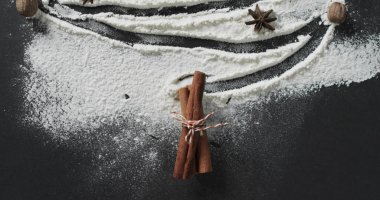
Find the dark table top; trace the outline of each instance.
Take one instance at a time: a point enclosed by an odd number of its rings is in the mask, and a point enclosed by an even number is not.
[[[163,163],[157,168],[147,170],[143,173],[135,173],[133,169],[142,164],[138,156],[121,156],[109,146],[109,141],[95,132],[93,138],[82,140],[74,138],[63,141],[54,140],[42,129],[23,122],[23,71],[18,67],[24,63],[24,48],[37,31],[33,23],[18,15],[11,0],[1,1],[0,36],[0,170],[0,199],[8,200],[57,199],[254,199],[258,200],[285,199],[293,200],[330,199],[367,199],[380,199],[380,111],[380,80],[376,77],[361,83],[354,83],[349,86],[336,86],[326,87],[302,97],[290,97],[261,104],[259,108],[252,107],[245,111],[247,114],[260,112],[265,123],[258,127],[252,122],[243,130],[236,130],[243,137],[238,147],[225,138],[219,138],[220,148],[211,147],[215,172],[185,182],[173,181],[171,177],[175,152],[168,148],[163,141],[158,144]],[[344,25],[339,26],[336,32],[336,38],[342,39],[380,33],[380,2],[376,0],[349,0],[350,17]],[[94,161],[100,151],[104,151],[104,147],[109,147],[109,155],[122,157],[116,167],[99,172],[99,165],[104,166],[107,162],[101,163]],[[142,149],[134,153],[138,154]]]

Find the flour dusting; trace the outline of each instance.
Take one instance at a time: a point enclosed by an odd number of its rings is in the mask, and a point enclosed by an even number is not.
[[[263,30],[259,33],[255,32],[253,28],[248,28],[244,23],[253,19],[248,14],[248,9],[255,9],[256,4],[251,5],[251,6],[233,10],[229,8],[208,10],[191,14],[178,14],[166,16],[151,16],[147,17],[143,16],[123,15],[108,13],[110,12],[94,14],[80,14],[67,7],[55,6],[56,10],[50,9],[51,12],[61,11],[60,15],[67,18],[85,20],[91,19],[111,26],[121,30],[139,33],[165,35],[189,37],[214,40],[235,43],[243,43],[263,40],[282,35],[287,35],[304,27],[314,19],[322,15],[325,11],[328,4],[325,0],[304,1],[300,0],[292,1],[267,0],[256,3],[262,10],[274,10],[273,17],[278,16],[276,21],[270,23],[275,27],[274,31]]]
[[[170,121],[169,112],[179,110],[179,102],[175,99],[174,90],[190,82],[176,83],[174,79],[197,70],[214,75],[206,81],[210,82],[241,77],[272,66],[299,51],[310,39],[310,35],[300,35],[297,41],[290,41],[287,45],[260,53],[240,54],[202,48],[188,48],[140,45],[131,46],[100,36],[95,33],[78,28],[40,12],[36,17],[47,24],[48,32],[36,36],[26,50],[27,60],[30,64],[25,84],[27,120],[61,136],[81,130],[98,128],[105,124],[112,124],[122,119],[132,120],[144,126],[154,126],[154,122],[161,125],[157,127],[164,129],[174,124],[170,123],[162,125],[162,121]],[[361,40],[354,38],[343,40],[333,40],[335,25],[331,25],[316,50],[305,59],[280,76],[252,84],[242,88],[204,95],[208,111],[229,110],[235,106],[248,101],[260,101],[262,96],[275,92],[285,95],[296,93],[306,94],[310,91],[326,86],[337,85],[345,85],[366,80],[375,76],[379,71],[379,35],[374,35]],[[145,156],[152,160],[157,155],[153,152]],[[224,101],[233,97],[227,109]],[[117,137],[114,141],[121,141]]]
[[[195,5],[203,3],[213,2],[220,1],[225,1],[223,0],[211,0],[213,1],[207,0],[94,0],[92,4],[89,3],[84,6],[93,7],[104,5],[111,5],[127,7],[131,7],[143,9],[152,8],[156,8],[174,6],[188,6]],[[58,0],[60,3],[65,4],[82,5],[82,1],[80,0]]]

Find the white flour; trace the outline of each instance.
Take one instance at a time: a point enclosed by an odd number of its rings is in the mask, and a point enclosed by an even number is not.
[[[201,48],[192,49],[141,45],[137,45],[133,48],[122,43],[105,38],[91,32],[78,28],[54,18],[39,13],[37,17],[46,23],[48,27],[49,33],[35,37],[25,53],[31,65],[25,87],[29,120],[42,126],[51,131],[60,133],[73,132],[78,129],[90,129],[98,127],[103,123],[113,122],[120,117],[128,117],[128,113],[136,113],[136,120],[148,119],[158,123],[163,120],[167,120],[171,111],[179,110],[179,103],[174,100],[173,91],[181,86],[172,81],[181,76],[199,70],[216,75],[206,81],[223,80],[246,75],[280,62],[285,58],[293,54],[309,40],[310,36],[299,36],[299,41],[291,43],[280,48],[257,54],[237,54]],[[206,95],[204,100],[211,103],[209,110],[218,110],[217,106],[222,106],[229,97],[233,96],[232,104],[254,100],[260,101],[261,96],[272,92],[291,91],[301,93],[306,93],[310,90],[324,86],[347,84],[354,82],[360,82],[375,76],[379,71],[379,36],[373,36],[364,41],[358,42],[353,39],[346,41],[336,41],[330,44],[334,31],[334,25],[330,27],[317,49],[304,60],[280,76],[272,79],[263,81],[238,89]],[[124,98],[126,94],[130,95],[129,99]],[[311,4],[316,1],[304,1]]]
[[[130,15],[120,15],[109,13],[101,13],[93,15],[89,14],[86,15],[73,11],[69,8],[56,6],[56,9],[67,10],[60,15],[73,19],[92,19],[112,26],[122,30],[140,33],[166,35],[172,35],[215,40],[236,43],[242,43],[268,39],[274,37],[291,33],[305,26],[312,20],[320,16],[325,12],[327,5],[326,0],[302,1],[303,0],[291,1],[267,0],[258,2],[262,10],[274,10],[273,16],[278,16],[278,19],[271,24],[276,28],[274,31],[268,31],[264,29],[259,33],[254,32],[253,27],[249,28],[243,23],[254,19],[248,15],[248,8],[255,9],[255,4],[249,7],[230,11],[228,8],[224,9],[205,11],[192,14],[179,14],[168,16],[164,16],[138,17]],[[298,9],[302,7],[307,9]]]
[[[131,7],[144,9],[149,8],[156,8],[174,6],[189,6],[204,3],[220,1],[225,1],[223,0],[171,0],[94,0],[93,3],[94,4],[88,3],[84,6],[94,7],[96,6],[107,5],[111,5],[127,7]],[[65,4],[82,5],[82,1],[80,0],[58,0],[60,3]]]

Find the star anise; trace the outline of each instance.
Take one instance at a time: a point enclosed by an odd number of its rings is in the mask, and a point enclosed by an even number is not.
[[[87,3],[87,2],[91,2],[89,3],[93,4],[93,0],[81,0],[83,1],[83,5]]]
[[[246,25],[254,25],[255,23],[255,27],[254,30],[259,32],[262,28],[263,27],[264,27],[272,31],[276,29],[268,23],[275,21],[278,18],[270,18],[269,16],[273,11],[274,10],[270,10],[266,12],[260,10],[259,6],[256,3],[256,7],[255,11],[254,11],[250,9],[248,11],[249,15],[251,15],[254,19],[253,21],[245,22]]]

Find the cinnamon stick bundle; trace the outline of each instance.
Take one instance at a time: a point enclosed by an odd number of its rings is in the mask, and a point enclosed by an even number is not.
[[[186,179],[190,178],[197,173],[204,173],[211,172],[212,170],[211,156],[208,144],[208,139],[207,135],[204,130],[202,137],[199,132],[195,132],[191,137],[191,143],[186,142],[185,138],[189,130],[183,126],[182,132],[180,137],[176,161],[174,170],[173,177],[179,179]],[[182,88],[178,91],[181,104],[181,111],[183,116],[188,120],[198,120],[204,117],[202,102],[206,76],[203,72],[196,71],[194,74],[192,85],[188,87]]]
[[[182,131],[180,136],[177,154],[174,170],[173,175],[174,178],[181,179],[183,178],[183,174],[184,166],[186,161],[188,146],[187,142],[185,140],[186,135],[188,131],[186,127],[182,127]],[[181,112],[183,116],[187,117],[187,114],[186,109],[189,96],[189,91],[188,87],[183,87],[185,88],[181,88],[178,92],[181,106]]]

